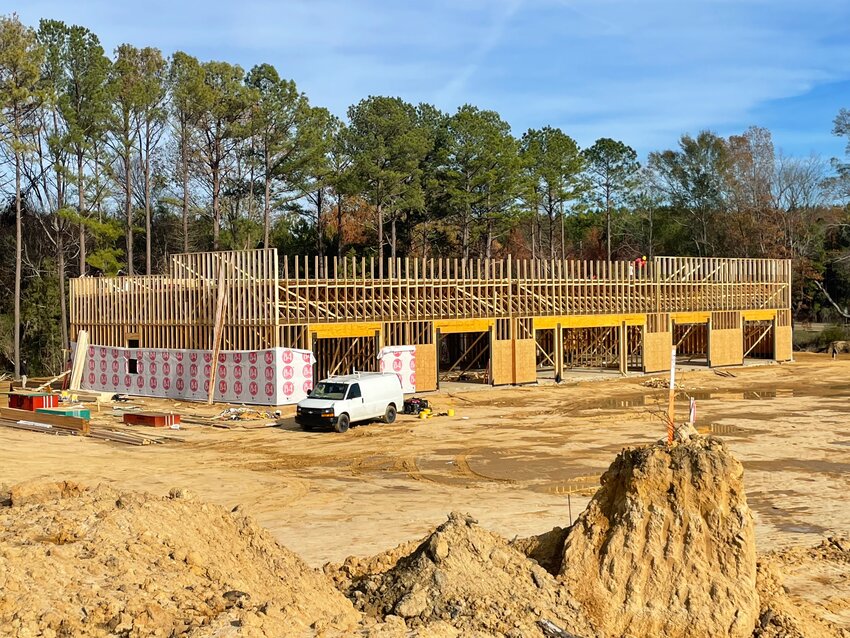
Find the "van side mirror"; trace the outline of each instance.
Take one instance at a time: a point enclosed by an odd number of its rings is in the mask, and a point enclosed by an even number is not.
[[[312,394],[312,390],[310,389],[309,388],[306,392],[307,396],[310,396]]]

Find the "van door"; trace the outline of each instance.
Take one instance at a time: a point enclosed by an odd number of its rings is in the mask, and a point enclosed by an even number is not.
[[[360,384],[356,383],[349,384],[345,402],[350,418],[351,422],[359,421],[368,418],[368,410],[361,392]]]

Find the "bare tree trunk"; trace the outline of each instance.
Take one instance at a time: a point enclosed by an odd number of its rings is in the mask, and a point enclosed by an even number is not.
[[[15,281],[14,324],[14,374],[16,378],[20,378],[21,367],[20,344],[21,334],[21,302],[22,258],[22,221],[21,198],[21,178],[20,153],[16,147],[14,152],[15,166],[15,185],[16,225],[16,248]],[[16,113],[15,118],[15,131],[19,130]]]
[[[102,222],[99,174],[99,147],[95,142],[94,149],[94,176],[95,196],[95,200],[94,204],[96,209],[99,222]]]
[[[188,145],[186,139],[186,134],[184,130],[181,134],[181,149],[183,193],[182,204],[183,251],[189,253],[188,220],[189,196],[188,180],[189,182],[188,167]]]
[[[535,231],[537,214],[535,210],[534,217],[533,215],[531,222],[531,247],[532,259],[536,259],[537,255],[537,250],[536,233]]]
[[[129,145],[125,144],[124,166],[125,170],[125,214],[127,226],[126,231],[127,261],[129,275],[134,275],[133,254],[133,234],[132,195],[131,191],[132,185],[131,162],[131,155]]]
[[[323,206],[323,189],[321,188],[317,190],[316,197],[316,220],[317,242],[317,253],[319,256],[321,263],[323,260],[324,250],[322,216]],[[326,272],[323,276],[327,276]]]
[[[654,230],[653,223],[653,212],[651,206],[648,211],[649,227],[649,244],[648,248],[647,255],[650,260],[653,258],[653,234]]]
[[[465,260],[469,259],[470,225],[469,215],[467,214],[464,218],[462,229],[462,234],[461,238],[462,244],[462,251],[463,259]]]
[[[267,249],[269,247],[270,235],[270,198],[271,178],[268,171],[268,166],[265,172],[264,211],[264,234],[263,247]]]
[[[337,255],[342,256],[343,240],[343,231],[342,227],[343,209],[343,201],[341,195],[337,193],[337,232],[336,245]]]
[[[612,237],[611,224],[611,184],[606,181],[605,187],[606,205],[606,228],[607,250],[607,260],[610,262],[612,258],[611,235]]]
[[[494,229],[493,226],[494,226],[493,219],[490,217],[487,222],[487,228],[486,253],[486,257],[489,261],[492,257],[492,249]]]
[[[65,267],[64,244],[62,233],[61,223],[57,215],[54,227],[57,234],[56,244],[57,250],[57,272],[59,281],[60,295],[60,315],[61,347],[66,350],[69,346],[67,304],[65,290]]]
[[[396,235],[397,218],[394,214],[391,221],[391,257],[394,261],[397,256],[397,233]]]
[[[83,153],[81,148],[77,151],[78,212],[81,218],[79,226],[79,240],[80,246],[79,261],[80,275],[86,274],[86,258],[87,258],[85,225],[82,220],[85,213],[85,199],[83,177]],[[59,203],[60,209],[63,203]]]
[[[150,134],[148,129],[146,128],[144,144],[144,159],[143,163],[144,169],[145,211],[146,237],[146,275],[152,275],[152,261],[151,248],[152,244],[151,211],[150,200],[151,196],[150,191]]]
[[[255,140],[252,134],[251,138],[249,159],[250,157],[250,162],[248,182],[248,188],[247,215],[249,219],[252,219],[254,199],[255,161]]]
[[[379,203],[377,207],[378,217],[378,227],[379,269],[379,277],[383,279],[384,265],[384,250],[383,227],[383,206]]]
[[[549,241],[549,258],[554,259],[555,255],[554,232],[554,221],[555,217],[553,212],[548,215],[549,219],[548,239]]]
[[[561,249],[561,257],[562,262],[566,258],[565,251],[565,222],[563,200],[560,205],[560,227]]]
[[[213,216],[213,248],[215,251],[219,251],[220,225],[220,212],[219,189],[219,180],[220,180],[218,167],[215,167],[212,172],[213,182],[212,198]]]

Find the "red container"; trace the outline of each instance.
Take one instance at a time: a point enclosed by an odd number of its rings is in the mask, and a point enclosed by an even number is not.
[[[126,412],[123,417],[124,424],[133,425],[140,425],[154,427],[169,427],[180,423],[180,414],[170,414],[154,412]]]
[[[34,411],[40,408],[50,408],[57,407],[59,403],[59,396],[51,393],[10,393],[8,404],[10,408],[20,409],[30,411]]]

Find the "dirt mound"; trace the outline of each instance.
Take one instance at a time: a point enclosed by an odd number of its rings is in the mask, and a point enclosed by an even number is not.
[[[514,548],[503,538],[478,526],[468,515],[452,513],[447,522],[440,526],[410,553],[399,558],[395,564],[381,573],[360,575],[353,578],[347,593],[358,608],[372,618],[401,617],[411,629],[451,626],[465,636],[477,635],[542,636],[537,620],[548,620],[585,636],[589,635],[585,624],[579,620],[573,604],[551,574]]]
[[[218,506],[196,502],[184,490],[174,490],[167,499],[136,493],[120,493],[104,486],[87,489],[71,483],[35,483],[11,488],[11,505],[0,508],[0,636],[194,636],[223,635],[284,636],[325,629],[343,631],[353,627],[360,618],[350,603],[319,573],[276,542],[269,533],[238,511],[229,512]]]
[[[555,527],[551,530],[535,536],[524,538],[518,538],[511,541],[510,545],[537,563],[552,574],[557,576],[560,572],[563,560],[564,546],[570,528]]]
[[[337,589],[348,592],[352,587],[353,581],[362,579],[368,576],[374,576],[385,573],[395,566],[399,560],[413,552],[425,539],[420,539],[413,541],[407,541],[393,548],[370,557],[362,557],[350,556],[341,564],[328,563],[324,565],[323,571],[332,581]]]
[[[828,538],[813,548],[789,548],[764,555],[759,559],[757,583],[760,601],[760,614],[754,638],[850,638],[850,539]]]
[[[673,638],[698,635],[740,637],[752,635],[758,614],[758,599],[756,591],[756,559],[752,516],[743,491],[743,468],[718,439],[697,437],[686,443],[670,447],[661,444],[623,451],[601,478],[602,486],[570,531],[565,544],[561,576],[562,583],[579,600],[595,627],[607,636],[662,636]]]

